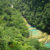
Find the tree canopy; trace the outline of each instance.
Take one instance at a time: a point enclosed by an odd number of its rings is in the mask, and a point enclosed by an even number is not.
[[[31,26],[36,26],[36,28],[37,28],[48,33],[49,35],[50,31],[49,32],[50,28],[50,22],[49,24],[50,20],[50,16],[49,18],[50,14],[50,9],[49,11],[50,7],[50,1],[48,0],[0,0],[0,50],[49,50],[50,48],[46,48],[43,44],[44,43],[40,43],[37,39],[33,38],[34,39],[30,38],[27,37],[29,37],[29,33],[28,28],[26,25],[28,23],[24,22],[23,16],[25,19],[26,17],[26,19]]]
[[[49,35],[50,31],[49,32],[50,28],[50,22],[49,24],[50,20],[50,9],[49,11],[50,7],[50,0],[20,0],[22,1],[19,0],[17,3],[17,0],[16,0],[16,4],[15,8],[20,10],[20,12],[21,12],[23,17],[25,17],[29,24],[31,24],[33,27],[35,24],[36,28],[37,28],[43,31],[43,32],[47,32]]]

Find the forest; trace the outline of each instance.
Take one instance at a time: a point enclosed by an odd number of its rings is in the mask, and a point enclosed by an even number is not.
[[[0,0],[0,50],[50,50],[50,48],[46,47],[45,47],[43,42],[39,42],[36,38],[29,38],[29,31],[27,26],[26,25],[27,23],[31,25],[32,27],[36,27],[36,29],[41,30],[39,31],[46,32],[49,36],[50,34],[50,0]],[[27,22],[24,21],[24,17],[27,21]]]

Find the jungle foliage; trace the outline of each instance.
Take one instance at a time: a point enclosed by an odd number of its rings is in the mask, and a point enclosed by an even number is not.
[[[16,4],[15,8],[20,10],[20,12],[21,12],[23,17],[25,17],[29,24],[31,24],[34,28],[34,26],[38,29],[44,32],[48,32],[46,33],[50,34],[50,22],[49,24],[50,20],[50,0],[18,0],[20,1],[14,0],[16,1],[15,4]]]
[[[50,20],[49,14],[50,16],[49,11],[49,5],[50,7],[49,3],[50,5],[49,0],[42,0],[44,1],[40,0],[42,1],[38,0],[0,0],[0,50],[49,50],[49,48],[47,48],[41,43],[36,39],[27,38],[29,37],[28,27],[25,25],[28,23],[24,22],[23,16],[24,17],[24,19],[25,17],[28,22],[29,23],[33,26],[34,25],[38,28],[43,29],[41,30],[45,30],[45,28],[47,33],[47,30],[50,30],[50,27],[47,25],[50,25],[49,22],[50,21],[49,18]]]

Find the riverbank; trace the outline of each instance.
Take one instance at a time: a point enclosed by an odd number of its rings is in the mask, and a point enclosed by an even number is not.
[[[37,38],[39,42],[44,42],[44,43],[48,41],[50,42],[50,35],[46,35],[48,34],[43,32],[39,30],[38,31],[35,27],[31,27],[30,23],[29,25],[26,19],[24,17],[24,21],[28,24],[25,25],[28,27],[29,32],[31,35],[30,34],[29,38]],[[36,32],[37,34],[38,32],[38,36],[36,36]],[[35,34],[34,37],[32,34]],[[31,33],[31,31],[32,31],[32,32]]]

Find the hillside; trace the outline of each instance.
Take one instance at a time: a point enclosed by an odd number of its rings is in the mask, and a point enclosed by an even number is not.
[[[50,14],[49,16],[50,12],[49,9],[50,9],[49,5],[50,7],[49,3],[50,5],[50,1],[48,0],[0,0],[0,50],[50,50],[50,47],[47,46],[50,46],[50,34],[49,36],[50,32],[49,29],[50,31],[50,26],[49,28],[50,24],[49,22],[50,20],[50,16],[49,18]]]

